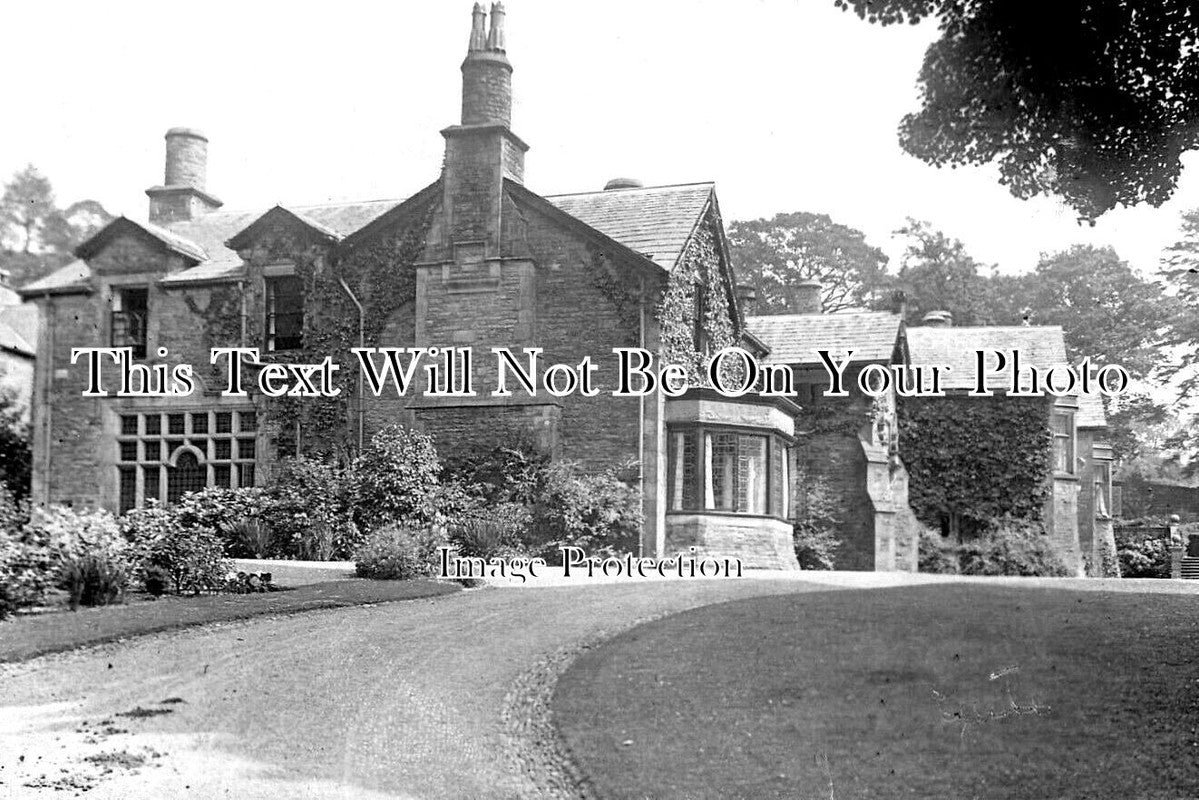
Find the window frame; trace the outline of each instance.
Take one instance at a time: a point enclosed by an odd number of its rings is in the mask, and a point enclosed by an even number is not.
[[[761,517],[790,521],[791,510],[790,461],[794,438],[773,430],[743,426],[687,422],[667,425],[667,514],[706,514]],[[741,489],[737,484],[740,473],[733,475],[733,508],[716,508],[714,481],[713,436],[732,435],[736,444],[735,461],[741,459],[741,443],[744,438],[765,439],[765,445],[761,478],[764,499],[761,511],[752,510],[756,505],[746,490],[744,509],[741,500]],[[688,465],[678,457],[685,449],[689,437],[695,462],[688,475]],[[781,468],[781,477],[775,474]]]
[[[118,513],[145,506],[149,500],[155,500],[164,505],[168,504],[171,475],[182,453],[193,453],[205,475],[204,487],[239,488],[256,485],[262,476],[262,428],[257,410],[247,406],[211,406],[207,407],[163,410],[123,409],[118,413],[117,432],[112,445],[115,457]],[[229,431],[218,430],[217,416],[230,413]],[[182,414],[184,423],[181,432],[171,426],[171,417]],[[220,445],[227,445],[224,454],[217,452]],[[221,483],[216,480],[221,473],[227,476]],[[195,422],[202,417],[204,421],[199,427]],[[147,420],[156,420],[156,424],[147,424]],[[136,419],[136,429],[129,423]],[[135,458],[126,458],[130,452]]]
[[[142,284],[112,286],[109,314],[109,343],[112,348],[130,348],[134,359],[145,359],[148,352],[148,328],[150,304],[150,290],[148,285]],[[129,297],[136,294],[141,296],[141,309],[128,310],[124,307],[129,304]],[[117,329],[120,322],[125,322],[125,330],[119,334]],[[131,326],[128,322],[135,321]]]
[[[1077,455],[1077,432],[1074,409],[1062,408],[1054,408],[1051,413],[1050,428],[1053,438],[1054,475],[1058,477],[1078,478]],[[1059,469],[1059,447],[1064,445],[1066,449],[1065,470]],[[1066,431],[1059,432],[1056,423],[1058,419],[1066,419]]]
[[[264,307],[263,350],[268,353],[297,351],[303,348],[303,332],[305,308],[305,296],[303,280],[292,272],[282,272],[264,275]],[[277,308],[277,289],[282,284],[291,284],[297,289],[293,296],[298,298],[298,308],[281,312]],[[298,332],[294,337],[280,337],[276,330],[280,318],[294,318]],[[285,346],[280,346],[279,338],[285,338]]]

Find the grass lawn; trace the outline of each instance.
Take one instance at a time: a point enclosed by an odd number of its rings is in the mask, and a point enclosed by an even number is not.
[[[599,796],[607,798],[775,798],[839,800],[854,798],[1135,798],[1154,800],[1199,798],[1199,596],[1148,595],[987,586],[973,584],[774,596],[700,608],[635,628],[582,655],[559,681],[552,704],[559,732]]]
[[[312,610],[431,597],[459,590],[461,586],[450,582],[418,581],[380,581],[352,579],[302,586],[292,590],[258,594],[224,594],[193,597],[165,597],[156,601],[143,600],[123,605],[17,616],[0,622],[0,662],[24,660],[39,655],[141,635],[197,625],[275,614],[286,614]]]

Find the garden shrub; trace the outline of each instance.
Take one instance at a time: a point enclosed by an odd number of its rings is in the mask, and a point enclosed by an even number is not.
[[[31,587],[40,580],[39,596],[51,584],[68,591],[72,609],[81,605],[104,605],[122,599],[137,556],[122,533],[118,521],[112,514],[102,510],[79,511],[63,506],[33,509],[22,535],[26,551],[28,569],[38,574],[26,576],[26,585]]]
[[[1128,578],[1169,578],[1171,567],[1170,541],[1168,535],[1149,528],[1142,530],[1120,527],[1115,529],[1116,546],[1121,576]]]
[[[224,539],[227,556],[243,558],[264,558],[273,555],[270,531],[262,522],[271,506],[271,499],[263,488],[255,487],[244,487],[236,489],[210,487],[198,492],[185,494],[172,510],[177,519],[185,526],[207,528],[216,532]],[[247,538],[248,529],[244,526],[254,522],[259,523],[260,528]]]
[[[470,445],[456,451],[443,462],[443,475],[446,479],[459,481],[464,485],[478,487],[483,500],[489,503],[515,503],[528,506],[534,504],[543,488],[546,471],[550,464],[549,456],[537,446],[527,428],[505,427],[497,430],[492,442]]]
[[[354,519],[362,530],[371,531],[388,524],[422,525],[434,521],[441,464],[431,436],[399,425],[392,425],[377,432],[354,463],[352,471]]]
[[[833,570],[835,565],[836,551],[842,544],[838,534],[840,522],[840,505],[825,479],[817,477],[810,477],[801,472],[797,475],[795,485],[800,487],[793,531],[793,542],[796,556],[801,569],[818,570]]]
[[[991,530],[979,537],[963,543],[958,547],[961,574],[968,575],[1003,575],[1063,577],[1071,574],[1066,565],[1057,554],[1039,523],[1007,518],[995,522]]]
[[[138,558],[138,568],[143,585],[152,595],[165,577],[174,593],[179,595],[189,592],[193,594],[221,590],[232,566],[224,557],[224,542],[212,528],[183,524],[173,510],[152,504],[144,508],[131,510],[122,519],[122,525]]]
[[[476,510],[472,515],[462,517],[448,526],[448,537],[460,556],[483,558],[521,556],[526,554],[525,540],[533,517],[526,507],[515,503],[502,503]]]
[[[106,556],[98,554],[91,554],[78,557],[69,558],[60,569],[60,584],[69,592],[71,610],[77,610],[80,606],[89,607],[109,605],[123,601],[125,589],[129,581],[129,575],[125,565],[111,560]]]
[[[360,546],[354,556],[357,576],[365,578],[399,580],[405,580],[433,575],[437,573],[440,556],[439,548],[450,545],[448,540],[434,529],[409,527],[400,525],[388,525],[373,531]]]
[[[610,471],[597,474],[585,474],[575,463],[561,462],[546,469],[544,486],[532,510],[531,550],[553,564],[561,561],[561,546],[577,546],[597,557],[617,556],[636,551],[643,519],[639,490],[622,482]]]
[[[925,528],[920,535],[918,543],[918,571],[927,573],[944,574],[957,574],[960,567],[956,548],[946,543],[941,535],[929,529]]]
[[[360,531],[353,518],[354,512],[352,482],[345,472],[333,464],[305,457],[284,459],[277,467],[266,490],[270,500],[262,514],[262,519],[270,529],[274,546],[282,555],[307,560],[325,560],[348,558],[361,541]]]

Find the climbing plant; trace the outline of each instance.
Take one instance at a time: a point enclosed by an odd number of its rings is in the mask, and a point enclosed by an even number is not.
[[[657,313],[660,326],[663,354],[666,362],[682,365],[687,371],[691,386],[705,385],[706,357],[736,343],[738,332],[734,326],[717,243],[717,237],[710,220],[697,229],[681,259],[672,272]],[[706,341],[702,349],[696,333],[701,330]],[[740,365],[729,359],[727,368],[734,370]]]
[[[963,396],[901,399],[899,405],[900,449],[910,477],[909,501],[919,520],[938,528],[945,522],[954,537],[978,535],[1003,516],[1039,523],[1052,486],[1046,477],[1052,474],[1052,436],[1049,426],[1049,413],[1044,398],[973,397]]]

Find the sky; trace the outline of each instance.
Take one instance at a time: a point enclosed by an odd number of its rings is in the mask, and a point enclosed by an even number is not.
[[[507,1],[507,52],[515,68],[513,130],[529,144],[525,185],[541,194],[599,190],[610,177],[632,176],[650,185],[715,180],[725,222],[795,211],[824,213],[865,233],[897,261],[904,242],[892,234],[912,216],[964,241],[973,257],[1010,275],[1033,269],[1040,255],[1083,243],[1110,245],[1146,275],[1156,271],[1161,251],[1177,239],[1179,213],[1199,206],[1199,178],[1186,169],[1175,197],[1163,207],[1109,211],[1094,227],[1078,225],[1073,212],[1053,199],[1017,200],[998,185],[993,168],[936,169],[902,152],[895,133],[902,115],[918,106],[916,79],[925,49],[937,34],[932,24],[878,28],[834,7],[832,0],[573,2],[562,0]],[[464,0],[313,3],[210,0],[204,3],[64,2],[18,4],[5,9],[6,43],[0,54],[6,119],[0,125],[0,181],[30,162],[53,182],[60,204],[96,198],[111,212],[145,219],[148,202],[143,190],[162,181],[164,132],[173,125],[199,128],[210,138],[208,187],[230,210],[408,196],[437,177],[444,145],[438,130],[459,121],[461,59],[465,56],[472,3]]]

